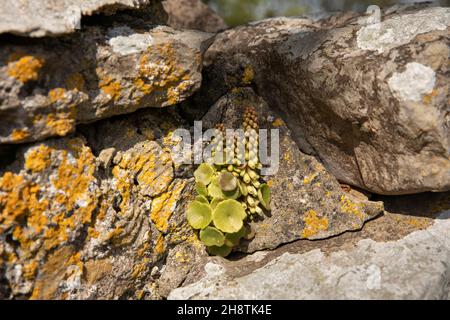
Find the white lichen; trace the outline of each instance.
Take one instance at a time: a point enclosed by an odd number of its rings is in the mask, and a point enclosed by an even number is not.
[[[108,35],[108,42],[114,52],[120,55],[126,55],[138,53],[142,52],[154,43],[153,37],[147,33],[137,33],[129,27],[117,27],[109,30]]]
[[[357,44],[360,49],[376,51],[380,54],[393,48],[409,43],[417,35],[437,30],[445,30],[450,24],[450,8],[428,8],[416,13],[408,14],[401,14],[378,23],[369,23],[360,28],[357,34]]]
[[[434,70],[429,67],[416,62],[411,62],[406,65],[406,70],[400,73],[396,72],[392,76],[388,81],[388,84],[391,91],[396,98],[401,101],[421,101],[423,95],[431,93],[435,85],[436,77]]]

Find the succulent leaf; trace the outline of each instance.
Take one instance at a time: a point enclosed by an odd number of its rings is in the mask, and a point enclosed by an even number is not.
[[[219,203],[223,201],[223,199],[217,198],[213,198],[213,199],[210,204],[211,208],[214,210]]]
[[[209,205],[198,201],[193,201],[188,207],[186,213],[187,220],[190,225],[195,229],[203,229],[211,223],[212,219],[212,211]]]
[[[196,195],[195,201],[201,202],[202,203],[209,204],[209,202],[206,197],[202,195],[198,195],[197,197]]]
[[[213,178],[211,182],[208,186],[208,195],[213,198],[224,199],[225,197],[225,196],[221,189],[219,185],[218,179],[216,178],[217,177]]]
[[[194,175],[196,182],[200,182],[204,184],[204,185],[208,185],[210,183],[213,176],[215,172],[214,168],[208,164],[204,163],[201,163],[198,168],[195,170]]]
[[[245,211],[242,205],[236,200],[229,199],[223,201],[217,205],[213,212],[213,221],[215,226],[223,232],[232,233],[238,232],[243,226],[243,221],[246,217]]]

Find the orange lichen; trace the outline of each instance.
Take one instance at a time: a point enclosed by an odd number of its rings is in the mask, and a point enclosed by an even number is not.
[[[45,121],[46,128],[48,128],[51,134],[55,134],[59,136],[65,136],[73,130],[75,126],[75,119],[73,119],[72,113],[59,113],[55,114],[47,114]]]
[[[31,149],[25,156],[25,166],[33,175],[38,174],[52,163],[50,159],[54,159],[54,174],[46,179],[44,175],[40,175],[39,184],[35,183],[21,175],[6,172],[0,179],[0,233],[12,231],[12,237],[17,243],[18,249],[13,263],[21,263],[24,267],[23,277],[28,280],[32,280],[36,274],[37,267],[50,250],[61,246],[73,236],[75,231],[90,223],[92,215],[98,201],[92,186],[95,181],[94,173],[95,169],[94,158],[89,148],[83,147],[77,159],[66,150],[59,150],[43,145]],[[82,268],[80,258],[74,255],[68,262]],[[40,286],[36,285],[32,295],[36,297],[45,293]],[[53,189],[52,193],[47,192],[48,188]]]
[[[31,150],[26,153],[25,158],[25,169],[30,170],[35,173],[41,171],[45,169],[50,165],[50,161],[52,149],[44,144],[40,144],[39,147],[32,148]]]
[[[7,72],[8,76],[12,77],[18,80],[23,83],[31,81],[36,81],[38,78],[40,69],[42,68],[44,62],[42,59],[28,55],[27,56],[23,56],[16,61],[12,61],[8,63],[8,67]]]
[[[101,79],[99,83],[99,87],[102,91],[110,96],[114,101],[118,101],[121,97],[121,86],[120,82],[116,81],[115,82],[112,77],[108,76]]]
[[[280,127],[284,125],[284,121],[280,118],[275,119],[272,123],[272,126],[276,127]]]
[[[306,184],[304,185],[311,183],[318,175],[318,173],[316,172],[313,173],[307,176],[303,179],[303,184]]]
[[[305,213],[303,220],[305,222],[305,226],[303,230],[302,235],[303,238],[307,238],[311,237],[315,235],[320,231],[324,231],[328,229],[329,225],[328,219],[327,217],[319,218],[314,210],[310,210]]]
[[[27,138],[30,134],[29,135],[28,129],[24,128],[26,129],[14,129],[12,133],[11,132],[11,137],[12,141],[16,141],[15,142],[23,140]]]
[[[356,203],[352,202],[349,198],[343,195],[342,195],[340,199],[341,205],[341,211],[345,213],[355,215],[359,219],[364,222],[365,213],[361,210],[364,205],[364,203]]]
[[[157,198],[153,199],[151,211],[150,216],[152,221],[155,225],[158,230],[164,233],[167,232],[169,225],[169,220],[175,210],[177,203],[180,199],[181,194],[186,184],[187,181],[181,180],[173,182],[168,191]]]

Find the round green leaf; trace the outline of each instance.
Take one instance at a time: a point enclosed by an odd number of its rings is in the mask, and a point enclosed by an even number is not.
[[[215,226],[223,232],[232,233],[238,232],[243,226],[243,221],[246,217],[245,211],[241,204],[235,200],[229,199],[223,201],[217,205],[213,212],[213,221]]]
[[[188,207],[186,213],[187,220],[190,225],[195,229],[203,229],[211,223],[212,219],[212,211],[209,205],[198,201],[193,201]]]
[[[208,164],[204,163],[201,163],[198,168],[195,170],[194,175],[196,182],[200,182],[204,184],[204,185],[208,185],[210,183],[213,176],[215,172],[214,168]]]
[[[217,256],[225,257],[229,255],[231,253],[232,249],[231,247],[224,245],[220,247],[215,246],[211,246],[207,248],[209,254]]]
[[[208,226],[204,229],[200,231],[200,240],[207,246],[219,246],[219,247],[223,245],[225,241],[225,237],[221,231],[213,227]]]
[[[261,184],[258,191],[258,198],[261,204],[268,210],[270,210],[270,189],[268,185],[266,184]]]
[[[232,173],[228,172],[224,172],[226,173],[221,173],[219,176],[219,184],[223,192],[230,192],[236,190],[238,185],[238,181],[235,176]]]

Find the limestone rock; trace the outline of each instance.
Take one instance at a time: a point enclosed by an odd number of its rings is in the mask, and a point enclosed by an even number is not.
[[[366,224],[365,229],[359,232],[346,234],[335,238],[311,242],[299,241],[272,251],[260,251],[233,261],[211,257],[203,260],[188,274],[183,287],[173,290],[167,299],[357,299],[448,299],[450,244],[448,235],[450,229],[449,192],[442,199],[447,210],[431,217],[429,212],[423,217],[411,215],[387,213],[382,217]],[[421,204],[423,202],[409,199],[409,203]],[[412,209],[416,215],[419,211]],[[436,197],[431,197],[435,203]]]
[[[86,27],[83,31],[64,38],[46,38],[33,41],[14,38],[2,43],[2,49],[0,55],[0,143],[20,143],[39,140],[52,136],[64,136],[73,131],[76,124],[90,122],[114,115],[132,112],[140,108],[149,107],[163,107],[175,104],[183,100],[197,90],[201,85],[202,56],[208,45],[209,34],[193,31],[176,31],[168,27],[153,27],[137,20],[134,26],[117,25],[108,27]]]
[[[174,28],[181,29],[181,28],[214,33],[221,31],[227,28],[227,26],[223,19],[219,16],[216,13],[200,0],[164,0],[163,5],[165,10],[168,14],[168,25]]]
[[[364,16],[351,19],[318,21],[296,18],[275,18],[235,28],[219,34],[206,55],[208,70],[231,83],[240,78],[241,62],[246,60],[254,72],[253,85],[270,106],[281,112],[302,150],[319,158],[340,181],[380,194],[408,194],[429,191],[445,191],[450,189],[450,136],[448,120],[448,69],[450,8],[414,6],[382,12],[382,23],[368,23]],[[219,98],[210,94],[217,89],[204,87],[204,97]],[[230,66],[234,63],[236,70],[234,78],[230,74]]]
[[[17,161],[0,168],[0,292],[2,298],[60,299],[159,299],[158,280],[168,253],[182,251],[177,245],[194,248],[200,255],[206,252],[184,219],[185,204],[193,198],[192,179],[181,174],[174,165],[170,153],[172,129],[185,125],[173,110],[147,109],[129,116],[103,121],[81,127],[79,132],[64,138],[53,139],[17,148]]]
[[[2,2],[2,9],[0,12],[0,34],[5,33],[11,33],[17,35],[35,37],[53,36],[71,33],[81,28],[81,21],[82,17],[89,16],[101,13],[110,15],[122,10],[144,11],[151,16],[153,22],[157,24],[165,21],[164,16],[160,1],[150,0],[60,0],[56,1],[48,0],[24,0],[20,1],[10,0],[6,0]]]
[[[227,128],[239,128],[242,122],[241,116],[247,106],[255,107],[260,117],[260,128],[279,130],[280,141],[279,160],[279,169],[274,174],[263,177],[271,188],[272,209],[266,216],[251,223],[251,228],[256,232],[253,240],[241,244],[239,250],[243,252],[252,252],[259,250],[276,248],[281,244],[304,238],[309,239],[321,239],[340,234],[346,231],[360,229],[366,221],[375,217],[383,212],[383,203],[368,201],[366,197],[359,198],[349,193],[344,192],[335,178],[313,157],[302,153],[292,139],[290,132],[283,121],[270,111],[266,103],[249,88],[241,88],[221,98],[208,112],[203,119],[204,126],[213,128],[215,123],[225,123]]]

